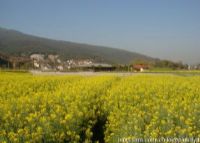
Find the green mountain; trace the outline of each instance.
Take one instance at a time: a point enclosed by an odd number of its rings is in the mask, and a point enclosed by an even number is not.
[[[0,52],[1,52],[15,56],[28,56],[32,54],[32,53],[51,54],[57,54],[61,57],[60,58],[64,60],[73,58],[74,59],[84,59],[89,58],[94,60],[98,62],[106,62],[116,64],[127,64],[135,60],[141,59],[144,60],[153,61],[154,59],[150,57],[140,54],[120,49],[111,48],[102,46],[98,46],[86,44],[82,44],[78,43],[64,41],[54,40],[46,38],[43,38],[26,34],[13,30],[6,29],[4,28],[0,28]]]

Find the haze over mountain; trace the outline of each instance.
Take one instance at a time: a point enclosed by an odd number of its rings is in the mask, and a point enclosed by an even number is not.
[[[97,0],[93,1],[89,0],[74,0],[48,1],[34,0],[30,1],[24,0],[0,0],[0,26],[11,29],[15,29],[27,34],[45,37],[52,39],[84,43],[88,43],[94,45],[101,45],[110,47],[114,47],[147,55],[158,58],[171,60],[177,62],[181,61],[188,64],[195,64],[200,63],[200,39],[199,41],[200,33],[200,0],[153,0],[149,1],[137,0],[127,0],[123,1],[109,0]]]
[[[127,64],[135,60],[140,59],[151,61],[153,60],[153,58],[140,54],[120,49],[111,48],[102,46],[97,46],[93,45],[76,43],[72,42],[62,41],[39,37],[26,34],[20,32],[15,30],[9,30],[4,28],[0,28],[0,52],[3,52],[11,55],[22,56],[28,56],[33,53],[52,54],[57,54],[64,60],[73,58],[74,59],[78,58],[79,59],[87,59],[89,58],[99,62],[106,62],[116,64]]]

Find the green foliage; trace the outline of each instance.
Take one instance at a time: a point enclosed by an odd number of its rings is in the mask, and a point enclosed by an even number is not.
[[[183,69],[187,69],[187,65],[185,65],[181,62],[178,63],[167,60],[156,60],[154,64],[154,68],[161,68],[159,69],[164,68],[166,68],[175,70],[176,68],[176,70],[179,69],[177,70]]]

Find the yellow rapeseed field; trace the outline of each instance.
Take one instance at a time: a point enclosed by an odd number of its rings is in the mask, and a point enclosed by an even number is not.
[[[71,142],[75,143],[80,142],[104,142],[108,143],[127,142],[128,139],[147,138],[161,138],[174,137],[181,138],[185,137],[192,138],[196,138],[200,137],[200,76],[157,75],[144,75],[122,76],[113,75],[95,76],[39,76],[21,73],[8,73],[0,72],[0,142],[16,143],[61,142]]]

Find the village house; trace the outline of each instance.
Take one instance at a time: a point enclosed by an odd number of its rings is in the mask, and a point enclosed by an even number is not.
[[[134,71],[138,71],[142,72],[149,69],[149,65],[143,64],[135,64],[134,66],[133,64],[133,69]]]
[[[43,61],[45,56],[42,54],[34,54],[30,55],[30,57],[31,60],[39,61]]]
[[[75,66],[76,69],[86,71],[92,71],[96,72],[101,71],[113,71],[117,68],[109,64],[103,63],[92,63],[90,64],[84,64]]]

